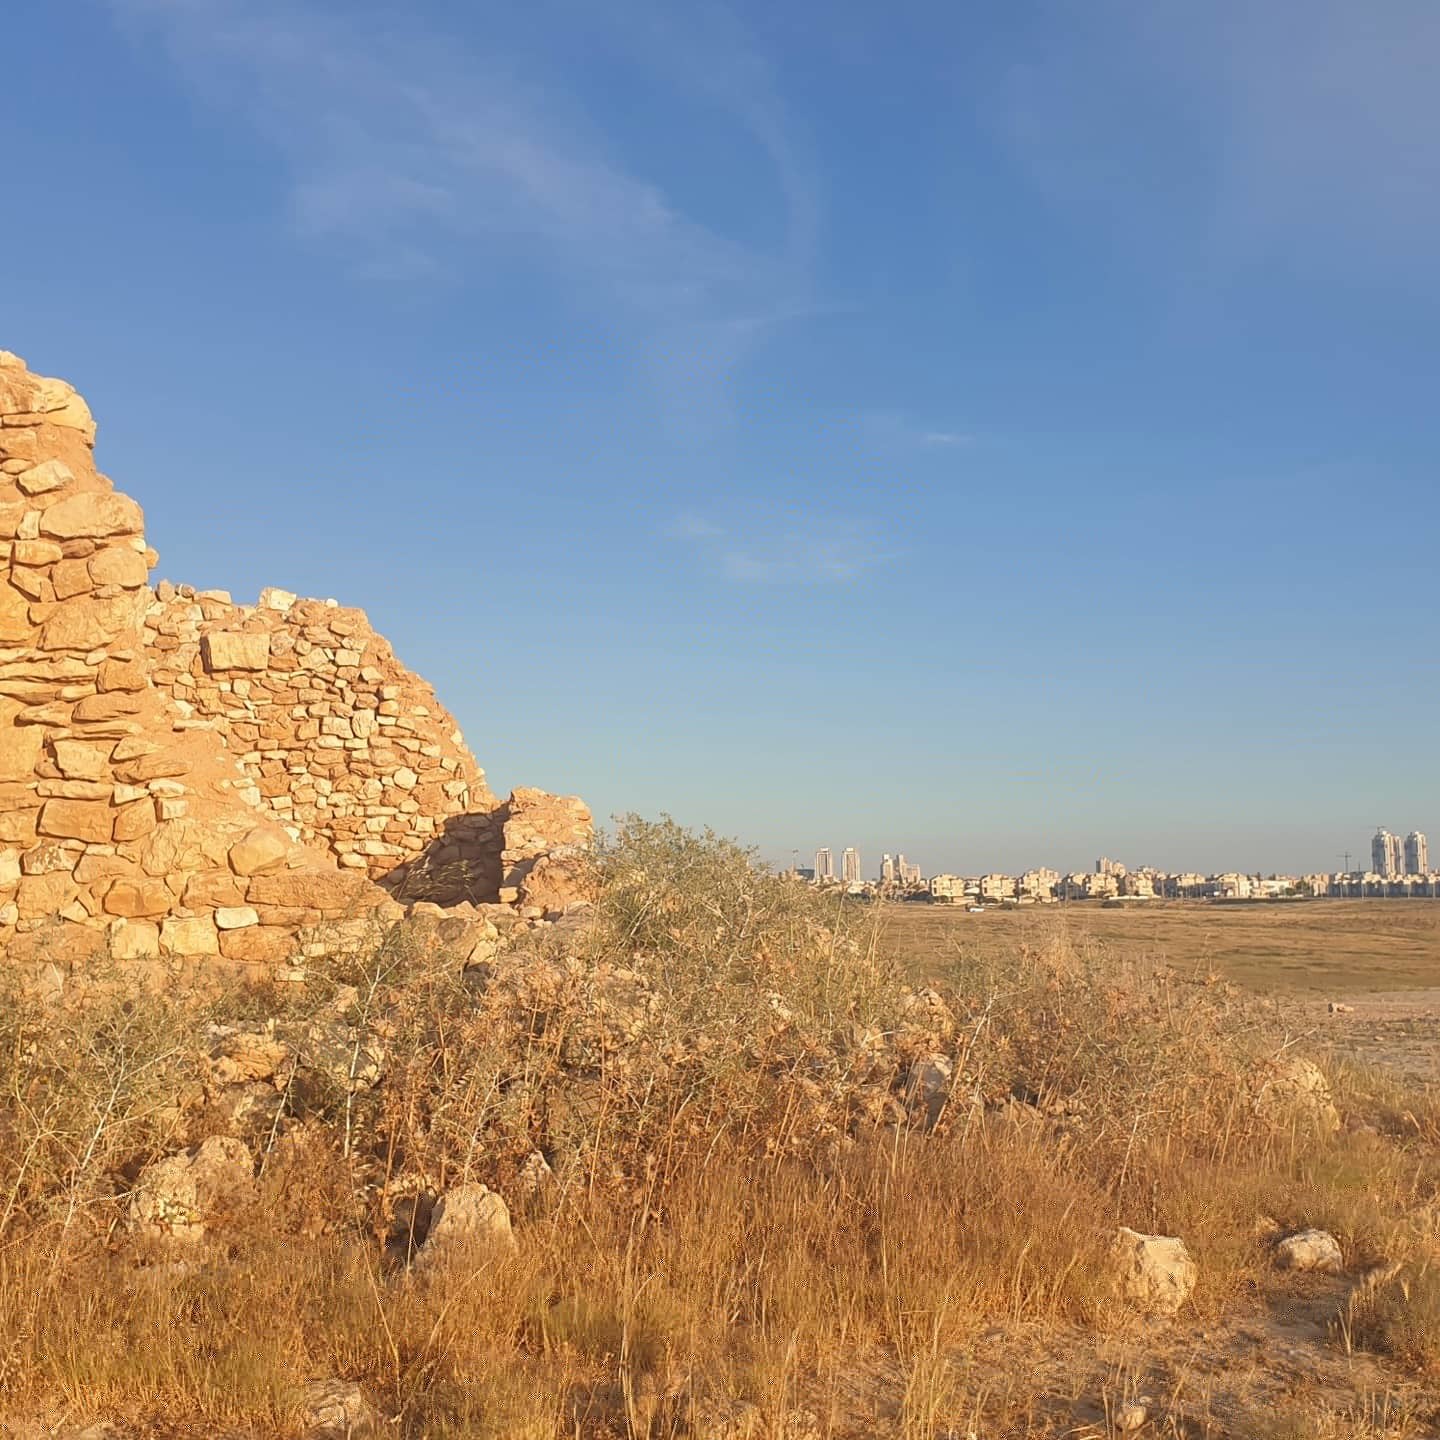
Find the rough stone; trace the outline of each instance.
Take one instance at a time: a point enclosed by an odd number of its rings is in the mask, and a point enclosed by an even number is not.
[[[235,1203],[253,1185],[253,1160],[243,1143],[230,1137],[214,1136],[188,1151],[153,1162],[141,1172],[130,1201],[128,1217],[130,1231],[150,1241],[193,1246],[202,1242],[217,1212]]]
[[[469,1184],[456,1187],[444,1193],[435,1203],[429,1230],[421,1250],[421,1261],[428,1264],[441,1263],[458,1251],[472,1247],[511,1250],[516,1248],[509,1210],[502,1196],[482,1184]]]
[[[1276,1242],[1274,1249],[1275,1262],[1280,1269],[1339,1274],[1345,1269],[1342,1247],[1331,1233],[1316,1229],[1307,1229],[1283,1237]]]
[[[111,491],[107,492],[83,492],[66,498],[44,511],[40,523],[40,534],[64,540],[86,537],[103,538],[118,535],[139,535],[143,533],[143,516],[139,505],[130,497]]]
[[[293,850],[293,845],[283,831],[275,827],[257,827],[229,849],[228,858],[230,867],[237,875],[249,877],[285,864]]]
[[[201,652],[206,670],[211,673],[232,670],[259,671],[266,669],[270,658],[270,640],[267,634],[214,632],[205,636],[201,642]]]
[[[1144,1314],[1162,1317],[1173,1316],[1190,1297],[1199,1270],[1180,1238],[1144,1234],[1122,1227],[1116,1235],[1112,1252],[1118,1293],[1121,1299]]]

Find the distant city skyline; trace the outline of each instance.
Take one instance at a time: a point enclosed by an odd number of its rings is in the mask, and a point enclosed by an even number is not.
[[[1107,851],[1125,855],[1121,846],[1094,851],[1089,859],[1060,859],[1044,854],[1042,846],[1017,851],[1007,845],[1009,862],[981,859],[991,849],[978,840],[938,845],[933,852],[951,861],[918,864],[923,874],[1019,874],[1055,866],[1060,874],[1082,873],[1091,869],[1147,867],[1165,873],[1242,874],[1246,875],[1372,873],[1388,878],[1431,873],[1427,831],[1415,827],[1403,835],[1381,826],[1370,834],[1366,845],[1355,843],[1335,849],[1328,863],[1300,864],[1242,864],[1225,857],[1209,863],[1174,863],[1150,858],[1140,852],[1113,859]],[[848,867],[853,856],[854,877],[829,871],[832,878],[884,879],[887,869],[898,878],[900,862],[915,866],[904,851],[882,851],[872,874],[865,871],[861,859],[868,847],[860,845],[845,848],[844,863]],[[783,850],[762,844],[757,846],[762,858],[782,869],[794,864],[795,847]],[[815,874],[820,875],[820,857],[833,852],[823,847],[815,852]],[[1312,841],[1304,853],[1323,855],[1322,845]]]

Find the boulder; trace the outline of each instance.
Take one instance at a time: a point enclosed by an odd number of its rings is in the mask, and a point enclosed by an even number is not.
[[[130,497],[114,491],[89,491],[70,496],[45,510],[40,519],[40,534],[58,539],[103,538],[115,535],[139,535],[143,533],[143,516],[140,506]]]
[[[1255,1094],[1254,1108],[1257,1115],[1273,1124],[1287,1127],[1299,1124],[1313,1128],[1323,1134],[1333,1134],[1341,1128],[1340,1116],[1333,1103],[1328,1082],[1317,1064],[1301,1056],[1283,1055],[1260,1063],[1254,1073]]]
[[[421,1261],[428,1264],[439,1263],[458,1251],[469,1249],[515,1250],[516,1246],[508,1207],[502,1196],[482,1184],[468,1184],[456,1187],[444,1193],[435,1203],[430,1226],[421,1251]]]
[[[1338,1241],[1328,1232],[1317,1229],[1307,1229],[1285,1236],[1276,1242],[1273,1253],[1276,1264],[1281,1269],[1332,1274],[1341,1274],[1344,1269],[1343,1253]]]
[[[1144,1234],[1122,1226],[1115,1235],[1112,1252],[1117,1292],[1125,1303],[1144,1314],[1159,1317],[1173,1316],[1191,1295],[1198,1275],[1198,1268],[1181,1238]]]
[[[142,1171],[130,1201],[127,1221],[132,1232],[148,1240],[194,1245],[205,1239],[207,1220],[242,1196],[253,1181],[253,1160],[245,1145],[233,1138],[215,1136],[189,1150],[153,1162]]]
[[[950,1059],[943,1053],[936,1052],[913,1061],[909,1069],[906,1080],[906,1102],[913,1116],[926,1129],[932,1129],[938,1121],[949,1098],[954,1067]]]
[[[378,1417],[356,1382],[332,1378],[310,1381],[304,1386],[301,1408],[301,1424],[304,1440],[369,1440],[380,1433]]]

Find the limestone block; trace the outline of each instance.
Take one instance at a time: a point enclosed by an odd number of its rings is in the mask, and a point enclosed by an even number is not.
[[[289,929],[270,926],[258,926],[222,932],[219,938],[221,954],[227,959],[243,962],[273,964],[289,960],[298,952],[299,946],[294,934]]]
[[[44,748],[45,730],[38,726],[24,726],[16,723],[18,716],[25,707],[0,697],[0,782],[27,782],[33,777]]]
[[[31,539],[29,540],[16,540],[12,547],[11,556],[13,564],[35,568],[50,566],[64,559],[64,553],[60,545],[48,540]]]
[[[90,576],[89,561],[82,559],[65,559],[58,562],[50,571],[50,580],[56,599],[62,601],[91,591],[94,587]]]
[[[139,661],[123,661],[112,659],[104,662],[98,667],[96,678],[97,689],[102,693],[121,692],[138,692],[147,688],[148,682],[144,666]]]
[[[137,600],[132,594],[108,597],[78,596],[56,606],[43,623],[39,639],[39,647],[46,650],[88,650],[108,645],[137,625],[139,616]]]
[[[114,692],[101,695],[89,696],[76,704],[72,713],[73,721],[81,725],[103,724],[138,714],[142,708],[142,702],[129,693]]]
[[[143,533],[143,514],[139,505],[129,497],[114,491],[106,492],[84,492],[71,496],[48,508],[41,517],[40,530],[42,535],[65,540],[80,538],[103,538],[116,535],[138,535]]]
[[[205,670],[209,673],[230,670],[259,671],[267,668],[270,652],[270,636],[263,634],[216,631],[201,638],[201,653]]]
[[[47,801],[41,810],[37,827],[40,834],[64,838],[73,838],[93,843],[108,843],[113,839],[114,812],[107,802],[53,799]]]
[[[122,961],[154,958],[160,954],[160,932],[158,926],[149,921],[132,919],[118,919],[112,923],[108,931],[111,958]]]
[[[149,574],[149,568],[144,553],[124,546],[112,546],[98,552],[88,563],[90,577],[95,585],[116,585],[125,589],[135,589],[146,585]]]
[[[26,495],[34,496],[60,489],[74,480],[74,473],[62,461],[50,459],[22,472],[16,478],[16,483]]]
[[[261,826],[253,830],[229,849],[228,859],[230,867],[238,876],[256,876],[283,864],[290,856],[293,846],[288,836],[276,826]]]
[[[231,906],[219,908],[215,911],[214,918],[217,928],[222,931],[232,931],[257,926],[259,922],[259,917],[255,909],[249,906]]]
[[[57,740],[52,747],[56,765],[65,778],[98,781],[104,773],[110,747],[71,740]]]
[[[160,941],[162,950],[176,956],[193,957],[216,955],[220,954],[218,935],[214,921],[209,917],[172,917],[165,919],[162,925]]]
[[[120,879],[115,881],[104,897],[103,908],[106,914],[128,918],[158,917],[164,915],[173,907],[174,899],[163,879],[141,875],[132,879]]]
[[[146,795],[144,799],[122,806],[115,811],[114,838],[117,843],[126,843],[136,841],[154,832],[157,825],[156,809],[153,801]],[[115,787],[118,792],[123,787]]]
[[[56,915],[79,895],[78,887],[71,874],[62,870],[38,875],[26,875],[21,877],[16,898],[19,916],[23,918],[37,918]]]

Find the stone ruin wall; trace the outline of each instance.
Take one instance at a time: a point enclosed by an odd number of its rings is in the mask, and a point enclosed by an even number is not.
[[[428,686],[404,669],[358,611],[268,590],[257,607],[237,607],[219,593],[148,584],[157,556],[146,544],[141,508],[94,468],[91,412],[68,384],[31,374],[18,358],[0,350],[0,951],[7,959],[76,962],[104,952],[119,960],[210,958],[269,965],[316,952],[316,930],[392,920],[404,912],[376,879],[402,900],[509,902],[530,918],[565,910],[584,889],[571,857],[589,840],[590,816],[578,799],[521,790],[499,805],[450,717]]]
[[[226,594],[161,584],[144,620],[150,676],[187,718],[214,731],[250,781],[261,805],[308,846],[330,853],[341,867],[366,873],[377,881],[408,875],[413,867],[456,874],[443,899],[495,902],[501,885],[504,817],[456,723],[427,684],[406,669],[360,611],[271,589],[261,594],[259,606],[236,606]]]

